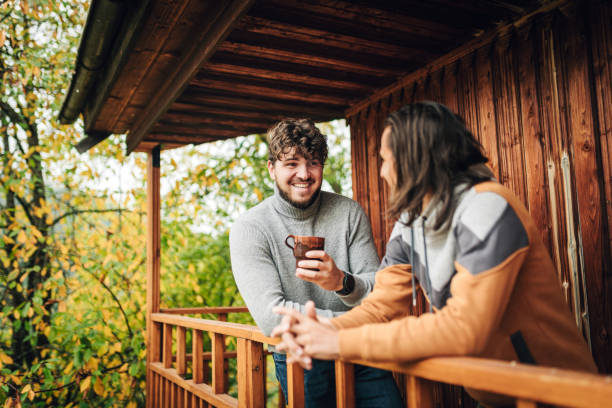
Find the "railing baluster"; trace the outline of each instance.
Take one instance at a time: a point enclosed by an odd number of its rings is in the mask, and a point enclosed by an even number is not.
[[[164,324],[163,329],[163,349],[162,362],[164,368],[170,368],[172,363],[172,332],[173,326],[170,324]]]
[[[263,345],[264,344],[252,341],[247,341],[247,374],[249,382],[248,393],[249,407],[259,408],[260,407],[265,407],[265,389],[264,387],[265,381],[264,358]]]
[[[183,376],[186,372],[186,328],[178,325],[177,330],[177,363],[176,368],[177,370],[177,374]]]
[[[517,399],[516,403],[516,407],[519,408],[537,408],[537,403],[534,401],[529,400]]]
[[[355,394],[354,371],[354,364],[344,362],[340,360],[336,360],[335,365],[336,391],[336,406],[339,408],[354,408],[355,404]]]
[[[220,394],[225,392],[224,357],[224,336],[217,333],[212,333],[212,383],[213,393]]]
[[[247,340],[238,337],[237,342],[237,373],[238,395],[238,406],[241,408],[249,407],[248,403],[249,385],[249,381],[247,347]]]
[[[289,406],[293,408],[304,407],[305,403],[304,396],[304,372],[302,368],[296,362],[291,364],[287,364],[287,384],[288,402]]]
[[[224,360],[224,393],[225,391],[226,393],[229,382],[229,377],[228,379],[229,371],[229,360]],[[228,313],[218,313],[218,320],[223,322],[227,322],[228,317]],[[223,346],[225,352],[225,343],[223,340]]]
[[[433,407],[433,382],[414,376],[407,376],[406,382],[406,392],[407,406],[410,408],[426,408]]]
[[[202,384],[204,375],[202,354],[203,352],[203,334],[201,330],[194,329],[192,333],[192,376],[194,384]]]

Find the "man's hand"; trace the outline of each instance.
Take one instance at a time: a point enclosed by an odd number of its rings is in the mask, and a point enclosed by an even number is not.
[[[314,259],[302,260],[300,261],[296,270],[297,277],[306,281],[314,283],[326,290],[335,291],[343,289],[344,272],[337,268],[334,261],[326,252],[319,250],[314,250],[306,252],[306,256]]]

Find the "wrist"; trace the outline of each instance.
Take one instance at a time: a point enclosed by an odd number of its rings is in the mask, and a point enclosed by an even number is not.
[[[352,274],[345,272],[344,271],[344,276],[342,282],[342,287],[338,290],[336,290],[337,295],[346,296],[353,292],[355,285],[355,280]]]

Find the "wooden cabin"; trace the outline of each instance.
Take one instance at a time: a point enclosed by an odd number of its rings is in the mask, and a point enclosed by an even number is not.
[[[554,260],[566,299],[603,375],[612,373],[612,240],[612,5],[606,0],[403,1],[321,0],[304,2],[295,0],[147,0],[133,1],[93,0],[79,50],[74,75],[59,117],[67,124],[83,114],[86,136],[75,145],[82,153],[112,134],[126,134],[126,150],[148,152],[147,349],[147,399],[149,407],[263,406],[265,382],[264,346],[277,340],[264,337],[257,328],[224,322],[227,313],[247,310],[195,308],[161,309],[160,300],[160,157],[164,150],[266,131],[278,118],[308,116],[319,122],[343,118],[350,124],[354,197],[369,215],[378,251],[382,256],[391,227],[384,215],[388,191],[378,176],[380,135],[385,116],[407,103],[424,99],[442,102],[461,115],[485,147],[493,171],[528,207]],[[612,378],[541,367],[470,358],[437,358],[411,364],[386,365],[398,373],[408,406],[472,406],[473,401],[453,384],[515,396],[519,407],[534,407],[538,402],[571,406],[605,406],[612,401]],[[354,404],[351,362],[337,361],[337,406],[349,407]],[[289,367],[289,406],[303,406],[300,368]],[[224,359],[237,358],[238,399],[228,396]],[[237,337],[237,351],[224,350],[224,335]],[[205,312],[219,313],[218,321],[186,316]],[[201,348],[204,331],[212,337],[211,351]],[[187,352],[186,331],[192,331],[191,352]]]

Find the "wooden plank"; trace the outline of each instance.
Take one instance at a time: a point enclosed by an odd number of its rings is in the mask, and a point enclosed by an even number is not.
[[[203,307],[181,308],[160,308],[159,312],[169,314],[216,314],[239,313],[248,313],[249,311],[247,307],[233,306],[226,307]]]
[[[602,160],[603,202],[601,210],[607,237],[603,241],[603,268],[607,273],[603,274],[603,281],[600,290],[603,296],[609,300],[612,296],[612,277],[609,271],[612,271],[612,62],[612,28],[609,23],[612,17],[612,7],[608,1],[595,1],[589,3],[590,25],[592,42],[593,66],[593,77],[598,127],[600,155]],[[612,372],[612,358],[609,353],[612,348],[610,336],[612,332],[612,306],[609,301],[601,304],[597,307],[591,306],[591,315],[598,315],[606,324],[602,327],[597,327],[593,321],[593,343],[600,343],[605,346],[600,346],[595,357],[600,371],[608,373]]]
[[[202,64],[210,57],[219,42],[225,38],[235,21],[250,7],[252,0],[234,0],[224,4],[223,11],[218,15],[210,15],[211,21],[200,41],[193,41],[193,46],[185,55],[178,65],[178,67],[156,93],[140,117],[133,126],[127,140],[127,149],[130,153],[139,143],[149,131],[155,123],[181,93]]]
[[[477,139],[480,140],[478,132],[478,116],[476,110],[478,106],[476,98],[476,82],[475,55],[473,54],[461,60],[458,64],[457,76],[458,98],[458,113],[464,120],[468,129],[472,132]]]
[[[434,406],[433,401],[433,382],[414,376],[408,376],[406,379],[406,388],[407,407],[412,408],[431,408]]]
[[[287,364],[287,385],[288,403],[289,407],[305,407],[304,392],[304,372],[302,368],[296,363]]]
[[[572,15],[569,19],[570,25],[567,29],[567,34],[570,39],[566,44],[567,84],[569,107],[569,130],[573,155],[572,159],[575,181],[575,192],[577,196],[577,205],[576,214],[578,218],[578,254],[580,258],[578,284],[585,288],[580,295],[581,301],[580,313],[585,334],[594,354],[610,364],[611,351],[609,339],[601,339],[601,329],[610,328],[612,322],[605,320],[606,305],[609,301],[605,292],[603,277],[607,274],[603,266],[610,261],[603,261],[604,254],[609,253],[605,244],[610,241],[609,232],[604,234],[604,213],[602,197],[605,196],[601,178],[601,170],[598,166],[597,140],[595,138],[595,127],[591,88],[584,85],[589,83],[589,57],[584,42],[586,28],[583,20]],[[591,332],[591,327],[601,328]],[[589,291],[587,299],[586,287]]]
[[[234,398],[227,394],[217,394],[213,393],[211,386],[207,384],[194,384],[193,381],[184,379],[176,374],[176,369],[166,369],[159,363],[151,363],[152,370],[162,376],[163,380],[176,384],[180,387],[189,390],[190,393],[195,394],[198,398],[215,407],[230,408],[238,408],[238,402],[236,398]]]
[[[406,71],[397,67],[392,67],[372,66],[365,63],[363,61],[344,59],[339,56],[329,55],[322,56],[320,53],[306,53],[302,50],[288,49],[280,49],[262,44],[252,44],[235,41],[230,38],[219,45],[218,51],[233,53],[247,56],[264,58],[276,61],[285,61],[290,60],[296,63],[316,67],[335,70],[342,70],[375,76],[394,77],[401,74]]]
[[[517,33],[519,40],[514,48],[516,54],[517,68],[518,91],[520,104],[520,125],[523,136],[526,177],[527,206],[532,217],[540,232],[543,242],[552,254],[549,217],[546,191],[546,163],[541,139],[543,135],[540,118],[537,82],[534,67],[536,63],[534,52],[535,35],[533,26],[528,26]]]
[[[355,389],[354,366],[353,364],[345,362],[341,360],[336,360],[335,365],[336,402],[337,408],[355,408]]]
[[[458,97],[457,84],[457,70],[458,68],[456,63],[452,63],[444,67],[443,74],[441,81],[441,102],[447,106],[451,111],[457,114],[459,113]]]
[[[238,355],[237,366],[237,379],[236,379],[238,386],[238,406],[242,408],[248,408],[250,403],[249,396],[249,380],[248,359],[248,349],[247,340],[238,337],[236,346]]]
[[[492,55],[492,81],[494,100],[494,109],[497,127],[496,133],[499,152],[499,181],[508,188],[527,206],[526,180],[523,156],[524,148],[520,124],[519,109],[520,102],[517,98],[517,79],[515,75],[516,64],[514,58],[513,46],[516,41],[515,37],[512,41],[507,36],[501,38],[496,42]]]
[[[245,355],[246,363],[244,368],[247,382],[246,399],[248,407],[262,408],[265,407],[265,376],[264,361],[263,344],[247,340],[244,345],[246,356]]]
[[[370,83],[352,82],[324,77],[319,77],[311,75],[299,73],[294,71],[282,71],[225,63],[210,62],[204,66],[204,70],[208,73],[239,75],[251,78],[280,81],[284,83],[293,83],[302,86],[305,84],[333,89],[337,88],[339,89],[368,94],[375,89]]]
[[[160,303],[160,249],[161,245],[160,232],[160,170],[159,165],[160,151],[155,149],[148,154],[147,169],[147,248],[146,271],[146,334],[147,368],[150,362],[161,360],[160,348],[161,334],[159,329],[159,325],[151,323],[151,315],[159,311]],[[147,389],[150,390],[151,379],[149,370],[147,369]]]
[[[201,384],[204,380],[204,369],[202,356],[203,348],[203,334],[201,330],[193,329],[192,334],[192,376],[194,384]]]
[[[176,367],[178,375],[184,375],[186,372],[186,328],[178,326],[177,329],[177,362]]]
[[[243,81],[214,78],[208,75],[207,76],[198,78],[190,82],[190,87],[197,87],[203,89],[230,92],[236,95],[242,95],[262,97],[272,97],[279,101],[294,102],[292,101],[315,103],[324,103],[330,105],[336,105],[341,108],[346,107],[351,100],[356,98],[359,94],[355,93],[350,94],[346,93],[333,92],[331,89],[322,88],[316,89],[310,89],[313,87],[303,87],[299,90],[289,86],[285,86],[281,83],[276,86],[272,83],[257,85],[251,80],[247,78]]]
[[[162,363],[165,368],[170,368],[172,365],[172,344],[173,326],[169,324],[163,324],[163,336],[162,359]]]
[[[215,393],[220,394],[225,392],[226,385],[225,381],[224,358],[224,353],[225,347],[223,335],[218,333],[211,333],[212,355],[212,388]]]
[[[529,400],[519,399],[518,401],[517,399],[516,406],[518,408],[537,408],[537,403],[533,401]]]
[[[493,92],[491,66],[491,47],[484,47],[476,51],[476,56],[474,69],[476,74],[476,91],[475,106],[478,119],[478,126],[472,128],[477,132],[476,136],[480,141],[489,159],[488,165],[496,178],[500,179],[498,151],[498,142],[496,128],[496,116],[495,107],[493,101]],[[466,109],[472,108],[465,106]]]
[[[380,202],[380,193],[381,187],[379,183],[379,173],[378,169],[380,132],[379,127],[379,106],[377,105],[368,110],[366,118],[366,134],[367,136],[365,140],[367,152],[365,164],[367,164],[367,177],[369,209],[368,215],[370,219],[374,241],[379,257],[384,255],[385,241]]]
[[[535,366],[503,361],[466,357],[439,357],[408,364],[375,364],[362,361],[351,361],[356,364],[360,364],[403,373],[433,381],[438,381],[505,395],[509,395],[519,398],[563,406],[582,407],[607,406],[612,399],[612,377],[556,368]]]

